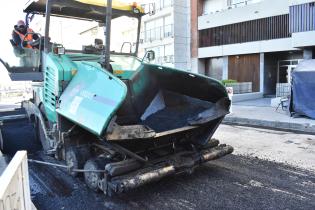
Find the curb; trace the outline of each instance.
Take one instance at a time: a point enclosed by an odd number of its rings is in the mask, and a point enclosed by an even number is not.
[[[306,124],[292,123],[276,121],[259,120],[255,119],[244,118],[236,117],[227,117],[223,120],[223,124],[229,124],[245,126],[258,127],[260,127],[270,129],[279,129],[289,131],[307,133],[311,134],[315,134],[315,125],[311,125],[307,123]]]

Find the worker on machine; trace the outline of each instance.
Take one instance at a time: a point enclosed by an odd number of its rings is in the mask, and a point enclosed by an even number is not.
[[[23,48],[30,48],[30,49],[34,48],[38,48],[38,45],[32,45],[33,41],[39,39],[39,35],[35,34],[33,30],[27,26],[23,20],[19,20],[15,26],[14,25],[14,29],[12,33],[12,40],[11,42],[13,46]]]
[[[15,26],[14,25],[14,29],[12,33],[12,38],[10,41],[13,47],[13,50],[16,57],[20,58],[20,66],[31,67],[37,67],[39,64],[39,53],[36,53],[35,50],[39,49],[40,38],[38,34],[34,33],[32,29],[27,26],[23,20],[19,20]]]

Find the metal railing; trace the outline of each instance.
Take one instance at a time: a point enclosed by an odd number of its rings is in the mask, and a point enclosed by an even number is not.
[[[141,36],[144,42],[151,42],[157,40],[161,40],[165,38],[172,37],[174,34],[173,28],[173,24],[169,24],[171,25],[160,26],[162,27],[157,27],[152,29],[146,30],[141,33]]]
[[[251,4],[260,2],[261,1],[263,0],[244,0],[236,3],[233,3],[231,0],[231,3],[228,7],[234,8],[241,7]]]
[[[215,13],[221,12],[232,9],[246,6],[252,4],[257,3],[262,1],[264,0],[245,0],[235,3],[234,4],[232,0],[228,0],[227,6],[224,8],[218,9],[220,10],[215,10],[207,12],[203,12],[202,16],[203,15],[207,15]]]
[[[172,0],[162,0],[158,1],[161,3],[157,4],[154,5],[156,5],[155,10],[156,11],[157,11],[161,10],[165,8],[172,7],[174,5],[174,1]]]
[[[173,7],[174,3],[174,0],[156,0],[152,2],[152,1],[149,2],[141,5],[144,9],[146,14],[154,15],[157,12],[162,10],[166,8]]]
[[[174,55],[169,55],[167,56],[160,56],[156,58],[155,63],[158,64],[174,63]]]

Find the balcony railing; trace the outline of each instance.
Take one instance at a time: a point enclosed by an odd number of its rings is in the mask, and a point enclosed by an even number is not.
[[[252,4],[257,3],[262,1],[264,0],[250,0],[236,1],[228,0],[227,6],[223,8],[218,9],[216,10],[208,11],[205,9],[202,15],[207,15],[221,12],[232,9],[246,6]]]
[[[315,31],[315,2],[311,2],[311,3],[302,4],[290,6],[290,32],[293,33],[311,31]]]
[[[245,0],[241,1],[236,1],[234,4],[232,0],[229,7],[228,5],[228,9],[231,8],[229,9],[234,8],[241,7],[251,4],[256,3],[261,1],[263,0]]]
[[[141,33],[141,35],[143,42],[150,42],[158,40],[161,40],[165,38],[171,37],[174,35],[173,30],[173,24],[169,24],[171,25],[167,25],[155,28],[148,30],[145,31]]]
[[[144,4],[140,5],[145,9],[145,13],[149,13],[150,15],[150,12],[154,11],[153,15],[156,12],[160,11],[166,8],[171,7],[174,5],[174,0],[155,0],[157,1]]]
[[[155,63],[158,64],[173,63],[174,63],[174,55],[170,55],[166,56],[161,56],[156,58]]]

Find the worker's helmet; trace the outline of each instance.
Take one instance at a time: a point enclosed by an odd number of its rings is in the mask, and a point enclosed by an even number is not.
[[[27,27],[24,21],[23,20],[19,20],[15,26],[14,25],[15,30],[18,30],[20,32],[25,33],[27,29]]]
[[[23,20],[19,20],[17,23],[18,28],[19,27],[22,26],[26,26],[25,22]]]

